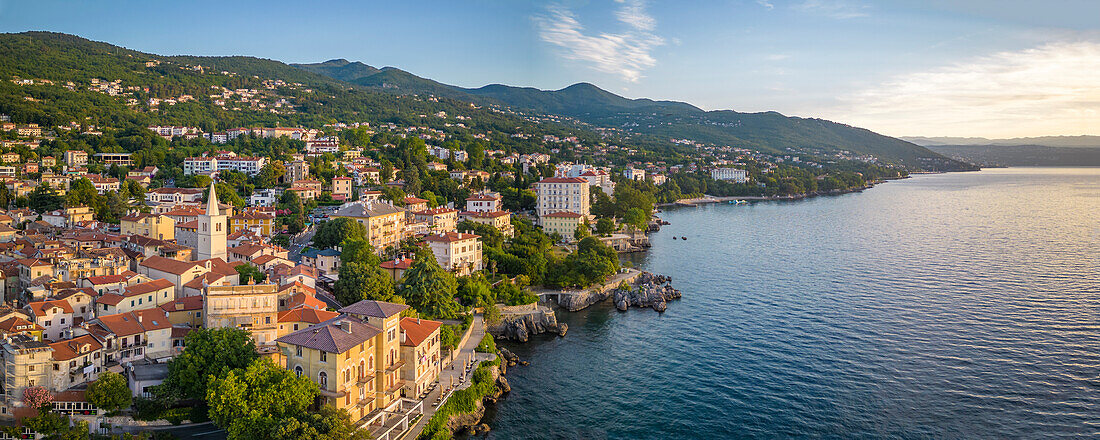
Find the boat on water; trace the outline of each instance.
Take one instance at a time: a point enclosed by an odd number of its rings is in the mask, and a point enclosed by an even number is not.
[[[748,204],[748,201],[744,200],[733,200],[729,201],[729,204],[736,205],[741,205]]]
[[[686,241],[687,239],[686,237],[682,236],[681,235],[680,239]]]

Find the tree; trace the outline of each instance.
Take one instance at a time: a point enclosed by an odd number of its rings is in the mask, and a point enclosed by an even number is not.
[[[158,386],[157,397],[169,397],[179,399],[202,399],[206,397],[206,386],[209,377],[223,377],[228,371],[249,365],[257,356],[255,344],[247,331],[235,328],[219,328],[215,329],[196,329],[187,334],[185,341],[186,350],[168,363],[168,374],[163,384]]]
[[[22,399],[23,403],[28,407],[38,409],[52,402],[53,396],[49,390],[42,386],[32,386],[24,389]]]
[[[250,419],[259,416],[277,420],[304,416],[309,405],[313,402],[318,389],[317,384],[307,377],[302,377],[289,370],[277,366],[267,359],[256,359],[244,368],[231,370],[221,375],[211,378],[205,394],[211,420],[219,426],[228,430],[231,438],[248,438],[241,435],[251,431]]]
[[[636,229],[644,230],[647,226],[648,221],[648,217],[642,209],[638,208],[629,208],[623,217],[623,223],[628,225]]]
[[[268,162],[253,179],[254,185],[258,188],[272,188],[276,186],[281,178],[286,174],[286,170],[283,164],[279,162]]]
[[[358,222],[353,219],[341,217],[321,223],[316,233],[313,238],[313,245],[318,248],[324,249],[336,247],[347,240],[358,239],[365,239],[366,235],[366,229],[364,225]]]
[[[421,249],[417,254],[413,264],[405,272],[402,279],[401,294],[409,305],[425,316],[443,319],[453,319],[458,315],[459,305],[454,299],[456,292],[456,286],[454,278],[451,274],[440,267],[433,252],[427,249]]]
[[[613,220],[609,218],[600,218],[596,224],[596,231],[598,234],[606,236],[614,232],[615,230],[615,224]]]
[[[242,285],[247,284],[251,281],[253,281],[257,284],[263,283],[266,279],[266,274],[261,271],[256,267],[250,264],[245,263],[236,266],[235,268],[239,275],[239,281]]]
[[[131,391],[128,386],[126,378],[117,373],[107,371],[100,375],[97,380],[89,384],[86,393],[86,397],[89,403],[101,409],[111,412],[115,412],[128,407],[132,404],[132,396]]]
[[[580,240],[586,237],[590,237],[589,227],[584,223],[580,223],[576,228],[573,235],[575,240]]]
[[[91,206],[95,205],[100,196],[93,183],[88,179],[82,177],[71,182],[65,197],[68,206]]]
[[[367,440],[371,438],[368,429],[357,429],[346,410],[338,409],[330,405],[326,405],[316,412],[311,412],[300,416],[277,418],[262,414],[254,413],[240,423],[234,423],[231,427],[228,438],[233,439],[307,440],[333,440],[338,439],[361,440]]]
[[[45,183],[42,183],[29,193],[28,200],[28,206],[33,210],[40,213],[56,210],[61,208],[65,199],[58,195],[54,189]]]

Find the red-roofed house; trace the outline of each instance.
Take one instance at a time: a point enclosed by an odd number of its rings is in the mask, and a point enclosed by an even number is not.
[[[401,356],[405,363],[401,368],[401,376],[405,383],[406,395],[411,396],[417,396],[427,390],[430,385],[437,379],[442,367],[440,356],[440,332],[441,322],[416,318],[406,317],[400,320],[401,336]]]
[[[31,317],[30,321],[41,326],[46,330],[43,333],[44,338],[53,341],[61,340],[71,329],[73,325],[73,309],[67,301],[61,300],[47,300],[45,301],[36,301],[27,304],[24,309]]]

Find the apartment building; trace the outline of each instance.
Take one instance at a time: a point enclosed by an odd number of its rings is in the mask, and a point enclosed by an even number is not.
[[[563,177],[565,178],[546,178],[534,184],[538,198],[536,208],[540,221],[548,214],[558,212],[573,212],[587,218],[590,212],[590,195],[588,181],[582,178]]]

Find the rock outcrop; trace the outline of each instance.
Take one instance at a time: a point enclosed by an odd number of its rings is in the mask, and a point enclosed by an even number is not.
[[[568,295],[562,295],[559,301],[558,305],[563,308],[571,312],[578,311],[605,300],[611,296],[613,289],[591,289]]]
[[[648,307],[660,312],[666,311],[668,300],[681,298],[681,293],[671,286],[672,278],[662,275],[657,275],[647,272],[643,272],[636,279],[633,285],[628,288],[617,288],[613,292],[614,303],[617,309],[624,311],[631,307]]]
[[[496,337],[521,342],[527,342],[531,336],[549,332],[564,336],[568,328],[567,325],[558,323],[553,310],[547,307],[539,307],[528,312],[502,315],[501,322],[497,324],[488,326],[488,332]]]
[[[510,385],[496,366],[494,366],[489,368],[496,383],[496,389],[490,394],[486,396],[482,400],[477,402],[475,410],[471,412],[451,415],[447,422],[447,428],[453,433],[457,433],[464,432],[468,435],[479,435],[489,432],[489,426],[481,422],[485,413],[486,405],[496,403],[502,395],[511,391]]]

